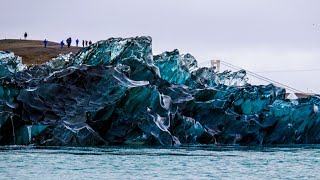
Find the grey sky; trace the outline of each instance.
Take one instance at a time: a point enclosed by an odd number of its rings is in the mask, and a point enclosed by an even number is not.
[[[0,19],[1,23],[0,38],[20,38],[26,30],[32,39],[47,39],[55,41],[59,41],[69,36],[81,39],[90,39],[95,41],[112,37],[125,37],[145,35],[152,36],[154,53],[160,53],[167,50],[179,49],[181,53],[191,53],[201,62],[213,59],[221,59],[250,70],[257,71],[292,69],[320,69],[320,0],[205,0],[115,0],[111,1],[105,0],[56,0],[52,1],[46,0],[0,0]],[[310,72],[270,73],[260,74],[305,91],[311,90],[320,94],[320,85],[317,80],[320,74],[320,70]],[[252,82],[257,83],[261,82],[252,78]]]

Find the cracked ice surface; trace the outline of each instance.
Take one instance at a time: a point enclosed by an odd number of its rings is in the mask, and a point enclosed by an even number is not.
[[[262,86],[255,86],[248,84],[245,70],[234,72],[227,71],[216,74],[212,68],[198,68],[196,59],[190,54],[181,55],[178,50],[163,53],[159,55],[152,55],[151,37],[137,37],[135,38],[112,38],[108,40],[99,42],[81,50],[78,54],[61,55],[42,65],[27,67],[21,63],[21,58],[16,56],[12,53],[0,52],[0,144],[31,144],[50,146],[90,146],[120,144],[141,144],[170,146],[184,144],[233,144],[248,145],[271,144],[297,144],[320,143],[320,121],[318,108],[320,104],[319,96],[313,96],[306,99],[299,99],[292,101],[285,99],[285,90],[272,85]]]

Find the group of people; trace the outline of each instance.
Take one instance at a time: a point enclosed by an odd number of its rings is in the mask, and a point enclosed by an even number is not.
[[[90,40],[91,41],[83,40],[82,42],[82,46],[85,47],[89,45],[87,44],[92,45],[92,41]],[[72,38],[70,36],[66,41],[68,48],[70,48],[72,42]],[[60,47],[63,48],[65,44],[63,40],[60,42]],[[75,43],[76,41],[76,47],[80,46],[79,45],[79,39],[76,39]]]
[[[82,46],[85,47],[87,47],[89,43],[89,47],[91,44],[92,46],[92,41],[90,40],[91,41],[83,40],[82,42]]]
[[[68,39],[67,37],[66,44],[67,42],[67,47],[70,48],[72,42],[72,38],[70,36]],[[63,48],[65,44],[63,40],[60,42],[60,47]],[[77,38],[76,43],[77,48],[78,46],[79,40]]]
[[[93,44],[91,40],[87,41],[89,40],[82,40],[82,46],[85,47],[89,46]],[[66,39],[67,46],[69,49],[72,43],[72,38],[70,37]],[[48,40],[46,38],[43,42],[44,46],[44,48],[46,48],[48,44]],[[66,45],[65,44],[63,39],[60,43],[60,47],[62,48]],[[79,39],[76,39],[75,44],[76,42],[76,47],[80,46],[79,45],[79,41],[80,43]],[[24,39],[26,40],[28,35],[26,31],[24,34]]]
[[[92,45],[92,41],[83,40],[82,42],[82,46],[85,47]],[[67,46],[69,49],[72,43],[72,39],[70,36],[68,39],[67,37],[66,44],[67,42]],[[63,39],[60,43],[60,48],[62,48],[66,45],[65,44]],[[48,43],[48,42],[46,38],[43,42],[44,44],[44,48],[46,48]],[[76,47],[80,46],[79,45],[79,41],[80,43],[79,39],[76,39]]]

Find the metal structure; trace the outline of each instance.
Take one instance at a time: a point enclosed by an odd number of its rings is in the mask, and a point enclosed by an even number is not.
[[[312,93],[306,93],[298,89],[294,88],[290,86],[276,81],[249,70],[246,70],[247,75],[248,75],[263,81],[276,85],[276,86],[284,88],[290,91],[295,93],[297,97],[301,98],[305,98],[311,95],[315,95]],[[199,64],[203,65],[209,63],[210,63],[210,66],[215,69],[215,72],[220,72],[221,68],[221,65],[225,66],[234,70],[238,71],[242,69],[241,67],[234,65],[223,60],[209,60],[211,61],[206,61]],[[314,70],[320,70],[320,69],[311,69]],[[302,70],[305,71],[312,71],[310,70]],[[300,70],[298,71],[303,71],[301,70]]]
[[[221,61],[219,60],[211,60],[211,67],[214,67],[216,72],[220,72],[220,65]]]

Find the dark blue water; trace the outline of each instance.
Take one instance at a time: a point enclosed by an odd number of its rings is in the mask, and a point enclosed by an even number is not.
[[[167,179],[259,179],[320,179],[320,146],[272,147],[219,147],[215,146],[207,147],[185,147],[168,149],[158,148],[124,147],[84,148],[43,148],[14,146],[0,148],[0,178],[3,179]]]

